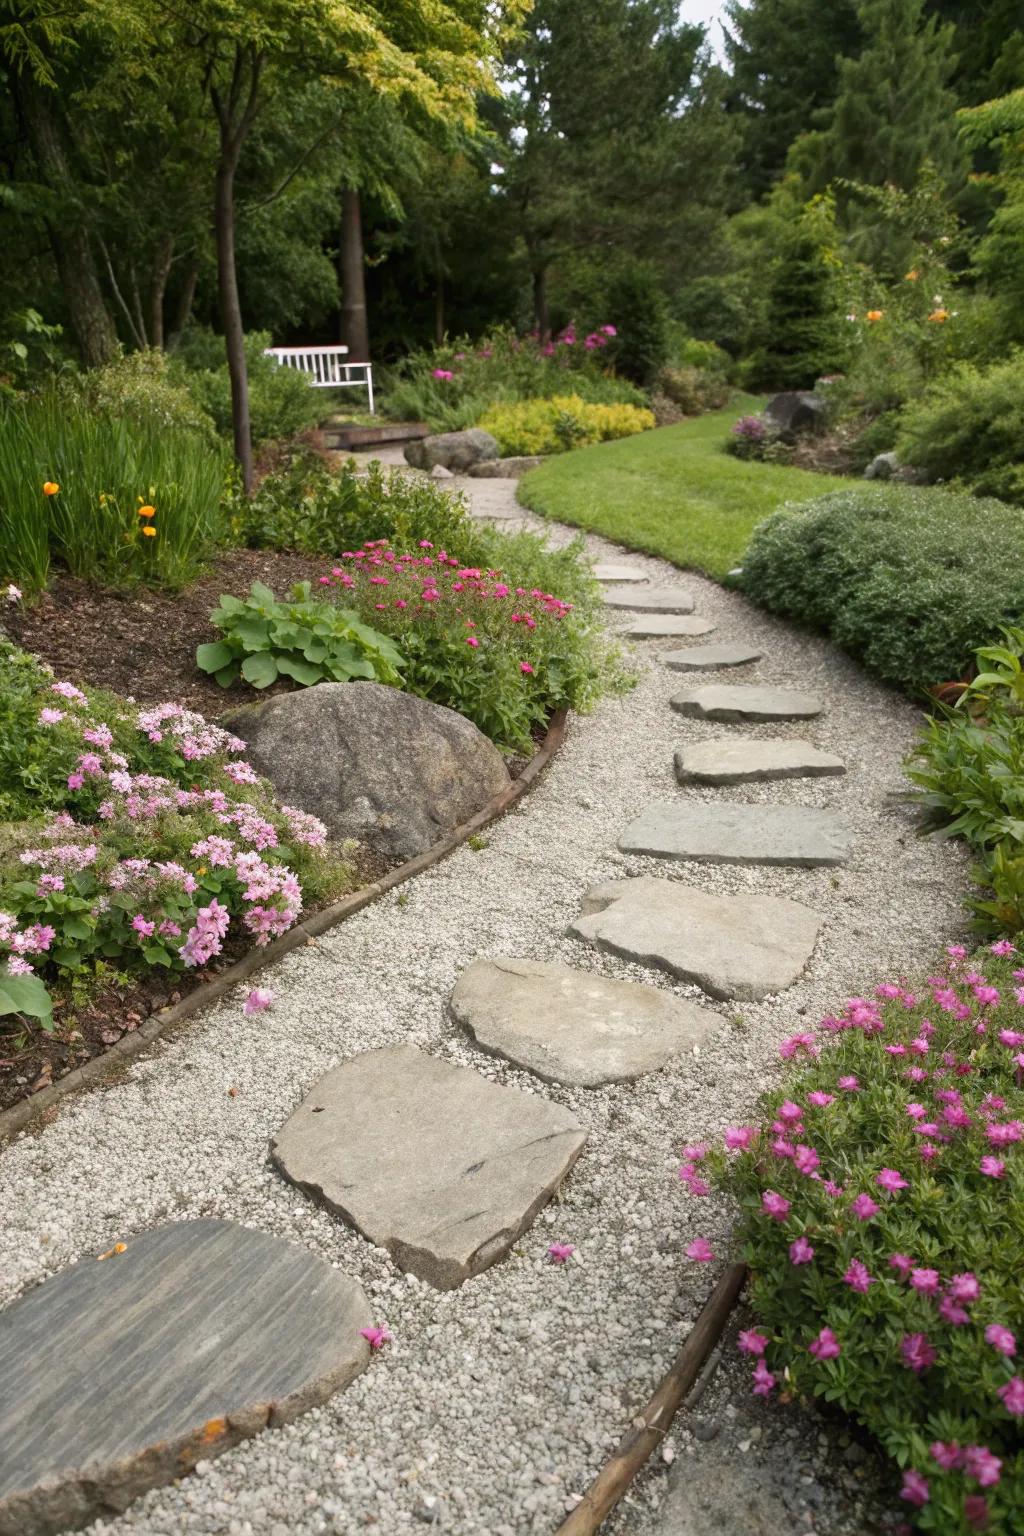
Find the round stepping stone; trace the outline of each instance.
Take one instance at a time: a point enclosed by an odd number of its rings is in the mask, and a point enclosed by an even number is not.
[[[633,566],[608,562],[598,562],[593,567],[593,574],[596,580],[607,583],[634,583],[645,582],[649,579],[644,572]]]
[[[718,1015],[654,987],[606,978],[558,964],[499,957],[476,961],[463,972],[450,998],[451,1013],[485,1050],[514,1062],[546,1081],[582,1088],[631,1079],[658,1070],[723,1024]]]
[[[723,685],[709,685],[674,696],[671,701],[672,708],[686,716],[733,723],[775,721],[816,717],[822,712],[823,704],[819,698],[801,692],[758,685]]]
[[[829,811],[798,805],[715,803],[675,800],[651,803],[627,828],[617,842],[621,851],[706,863],[814,867],[845,864],[849,853],[850,834],[844,824]]]
[[[442,1290],[452,1289],[504,1257],[554,1193],[584,1147],[586,1133],[566,1110],[538,1096],[491,1083],[472,1069],[456,1067],[405,1045],[370,1051],[352,1058],[322,1077],[270,1144],[272,1158],[284,1175],[391,1254],[397,1265]]]
[[[635,590],[627,587],[611,587],[605,594],[604,601],[610,608],[641,613],[654,613],[682,615],[692,614],[694,607],[693,595],[681,587],[647,587]]]
[[[675,774],[681,783],[696,782],[715,785],[724,785],[802,777],[814,777],[845,774],[847,768],[840,758],[821,751],[809,743],[801,740],[763,740],[729,737],[691,744],[675,752]]]
[[[301,1247],[231,1223],[208,1219],[163,1225],[128,1241],[124,1253],[84,1258],[0,1313],[0,1380],[8,1387],[0,1404],[0,1531],[6,1536],[43,1536],[123,1511],[143,1491],[172,1481],[269,1425],[283,1424],[343,1388],[366,1366],[370,1348],[359,1332],[374,1321],[360,1286]]]
[[[756,1001],[787,988],[798,979],[812,953],[823,920],[816,913],[786,898],[759,895],[722,897],[676,882],[646,877],[605,883],[591,888],[584,897],[583,912],[568,932],[604,950],[641,964],[655,966],[698,986],[714,998]]]
[[[653,614],[644,618],[638,618],[619,632],[626,638],[637,639],[675,637],[700,637],[713,632],[717,626],[706,619],[688,615]]]
[[[659,659],[672,670],[684,672],[734,667],[754,662],[762,658],[764,654],[762,650],[747,646],[732,644],[719,644],[709,646],[687,648],[663,653]]]

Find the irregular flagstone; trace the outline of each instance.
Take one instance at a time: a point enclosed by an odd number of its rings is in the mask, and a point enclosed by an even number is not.
[[[647,617],[638,618],[619,632],[625,637],[635,639],[673,637],[699,637],[713,632],[717,626],[706,619],[690,615],[652,614]]]
[[[582,914],[568,931],[601,949],[642,964],[655,966],[698,986],[714,998],[756,1001],[791,986],[800,976],[813,951],[823,920],[809,909],[786,898],[758,895],[720,897],[675,881],[646,877],[602,883],[586,891]]]
[[[723,1023],[718,1015],[654,987],[607,978],[559,964],[500,957],[475,961],[461,975],[449,1001],[452,1014],[484,1049],[514,1062],[547,1081],[583,1087],[631,1079],[656,1070],[700,1042]]]
[[[606,591],[604,598],[606,605],[612,608],[640,613],[656,613],[681,615],[692,614],[694,607],[694,600],[691,593],[681,587],[654,587],[648,586],[643,588],[611,587]]]
[[[794,778],[839,775],[846,773],[845,763],[840,758],[820,750],[808,742],[796,739],[762,740],[755,738],[728,737],[694,743],[677,750],[675,754],[675,770],[678,781],[723,785]]]
[[[323,1076],[271,1142],[271,1156],[284,1175],[389,1252],[397,1265],[441,1289],[452,1289],[504,1257],[551,1197],[582,1150],[587,1134],[567,1111],[541,1097],[491,1083],[472,1069],[453,1066],[406,1045],[364,1052]]]
[[[776,721],[815,717],[821,713],[823,705],[819,698],[802,692],[760,685],[721,685],[706,685],[677,695],[671,699],[672,708],[686,716],[734,723],[738,722]]]
[[[596,580],[607,583],[636,583],[647,582],[648,578],[644,572],[636,567],[624,563],[604,562],[598,562],[593,567],[593,574]]]
[[[121,1511],[144,1490],[169,1482],[266,1427],[282,1424],[346,1386],[366,1365],[370,1351],[359,1331],[374,1322],[360,1286],[299,1246],[225,1221],[205,1219],[164,1225],[128,1241],[124,1253],[82,1259],[0,1314],[0,1536],[42,1536]]]
[[[744,665],[761,659],[764,654],[763,650],[744,645],[724,643],[710,646],[686,648],[662,654],[659,659],[671,670],[685,671],[710,670]]]
[[[709,863],[795,866],[808,868],[845,864],[849,853],[850,834],[844,824],[828,810],[798,805],[776,804],[710,803],[693,799],[652,802],[626,829],[617,841],[621,851]]]

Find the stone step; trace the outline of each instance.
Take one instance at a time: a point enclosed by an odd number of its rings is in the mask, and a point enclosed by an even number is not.
[[[462,973],[449,1001],[451,1013],[481,1047],[522,1067],[546,1081],[582,1088],[633,1079],[664,1067],[672,1058],[689,1051],[723,1023],[720,1016],[655,987],[612,979],[559,964],[497,957],[475,961]]]
[[[272,1159],[284,1175],[390,1254],[397,1265],[442,1290],[453,1289],[504,1257],[554,1193],[584,1147],[586,1133],[566,1110],[539,1096],[494,1084],[471,1069],[453,1066],[407,1045],[358,1054],[322,1077],[270,1143]]]
[[[604,598],[606,605],[614,609],[639,613],[653,613],[681,615],[692,614],[695,605],[693,595],[681,587],[655,587],[633,588],[621,587],[609,587]]]
[[[123,1252],[84,1258],[0,1313],[0,1532],[5,1536],[43,1536],[123,1511],[142,1491],[168,1483],[268,1426],[286,1422],[341,1390],[366,1366],[370,1349],[359,1331],[375,1323],[360,1286],[300,1246],[228,1222],[205,1219],[164,1225],[128,1240]]]
[[[683,672],[729,668],[748,664],[760,660],[764,654],[762,650],[746,645],[724,643],[710,646],[686,648],[664,653],[658,658],[670,669]]]
[[[700,637],[713,632],[718,626],[704,618],[690,615],[654,614],[644,618],[637,618],[618,633],[629,639],[651,639],[671,637]]]
[[[691,799],[662,801],[651,804],[626,829],[617,842],[621,851],[706,863],[787,866],[810,868],[843,864],[848,860],[850,835],[845,825],[829,811],[807,806],[696,801]]]
[[[593,574],[596,580],[609,584],[643,583],[648,581],[647,575],[636,567],[622,563],[606,562],[598,562],[593,567]]]
[[[819,698],[802,692],[760,685],[721,685],[710,685],[680,693],[672,698],[670,706],[685,716],[727,722],[767,722],[816,717],[822,712],[823,704]]]
[[[732,736],[693,743],[677,750],[675,754],[675,772],[680,783],[694,782],[721,786],[751,782],[846,774],[846,767],[841,759],[818,749],[808,742],[796,739],[765,740]]]
[[[823,920],[813,911],[786,898],[758,895],[721,897],[676,881],[644,877],[604,883],[590,888],[584,897],[582,914],[568,930],[572,935],[628,960],[662,969],[685,981],[695,983],[713,998],[755,1001],[790,987],[800,976],[813,951]]]

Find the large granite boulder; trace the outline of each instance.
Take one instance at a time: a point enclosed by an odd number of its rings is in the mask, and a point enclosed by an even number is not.
[[[430,471],[438,464],[453,473],[464,473],[480,462],[499,459],[499,444],[490,433],[478,428],[436,435],[406,444],[404,451],[405,460],[413,467]]]
[[[421,853],[480,810],[511,781],[501,754],[476,726],[456,712],[394,688],[370,682],[322,683],[236,712],[229,717],[230,729],[247,742],[247,759],[273,783],[282,801],[322,818],[334,839],[353,838],[371,843],[378,852],[402,861]]]
[[[811,392],[786,391],[773,398],[766,407],[763,414],[771,428],[785,440],[792,441],[803,435],[812,435],[824,430],[827,422],[828,404],[823,397]]]

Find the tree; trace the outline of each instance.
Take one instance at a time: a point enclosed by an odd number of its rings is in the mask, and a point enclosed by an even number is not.
[[[995,306],[1003,342],[1024,343],[1024,88],[958,114],[958,124],[962,140],[969,150],[989,149],[995,153],[1000,168],[991,180],[1001,199],[988,231],[975,250],[975,269],[988,282],[995,296]]]
[[[767,386],[778,388],[810,388],[821,374],[837,369],[844,357],[840,328],[840,291],[838,281],[841,268],[834,208],[829,198],[813,199],[786,237],[769,289],[767,318],[770,339],[763,355],[760,373]]]

